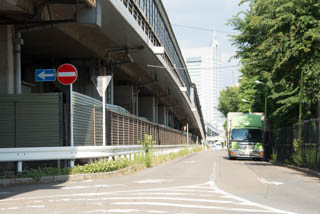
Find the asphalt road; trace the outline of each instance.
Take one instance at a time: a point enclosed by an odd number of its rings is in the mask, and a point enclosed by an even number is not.
[[[204,151],[151,168],[128,175],[103,179],[87,180],[79,182],[69,182],[58,184],[25,185],[0,188],[0,214],[19,213],[28,214],[76,214],[135,213],[162,214],[171,213],[177,214],[210,213],[228,214],[235,213],[291,213],[312,214],[320,213],[320,184],[318,178],[308,176],[299,172],[283,167],[274,166],[266,162],[260,161],[236,160],[227,160],[225,151]]]

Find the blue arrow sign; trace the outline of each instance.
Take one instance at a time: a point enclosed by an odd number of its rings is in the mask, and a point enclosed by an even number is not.
[[[56,70],[54,69],[36,69],[35,72],[35,81],[37,82],[41,82],[56,81]]]

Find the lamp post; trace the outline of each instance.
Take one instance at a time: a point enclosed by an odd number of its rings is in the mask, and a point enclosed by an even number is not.
[[[248,100],[244,99],[242,99],[240,100],[246,103],[249,103],[250,107],[249,106],[249,111],[251,114],[251,104]]]
[[[267,102],[266,89],[264,91],[265,98],[264,109],[264,131],[266,134],[267,128]],[[255,83],[264,85],[266,84],[258,80],[256,80]],[[264,87],[266,88],[266,86]]]
[[[304,77],[303,70],[301,70],[300,84],[299,99],[299,112],[298,129],[298,138],[299,142],[301,142],[302,132],[302,99],[303,91],[304,83],[303,85],[304,80],[303,82]]]

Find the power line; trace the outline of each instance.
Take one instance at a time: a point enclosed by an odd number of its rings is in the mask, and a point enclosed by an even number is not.
[[[178,27],[192,29],[205,31],[212,32],[216,31],[217,32],[227,34],[232,34],[233,32],[224,31],[211,29],[209,28],[204,28],[192,26],[189,26],[177,24],[173,24],[171,25],[176,26]]]
[[[212,68],[216,69],[231,68],[243,66],[240,64],[237,65],[224,66],[220,67],[214,67]],[[157,68],[165,69],[167,68],[163,66],[151,65],[149,64],[145,66],[150,67]],[[171,67],[179,70],[188,70],[188,68],[176,67]]]

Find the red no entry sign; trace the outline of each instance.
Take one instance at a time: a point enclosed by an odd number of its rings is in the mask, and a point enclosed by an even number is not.
[[[73,84],[76,80],[78,76],[78,74],[77,70],[75,66],[71,64],[62,64],[57,70],[57,71],[56,75],[58,80],[61,84],[68,85]]]

